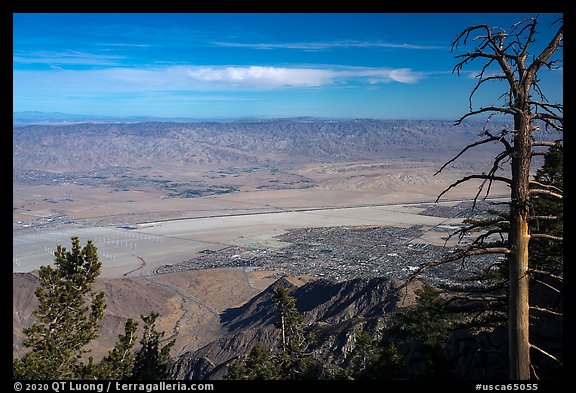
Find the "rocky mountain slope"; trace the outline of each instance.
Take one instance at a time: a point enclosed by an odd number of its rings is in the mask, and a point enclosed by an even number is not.
[[[113,346],[128,317],[139,320],[139,316],[155,311],[160,313],[158,328],[166,332],[168,338],[177,338],[171,355],[176,361],[172,369],[172,376],[177,379],[218,379],[223,376],[230,361],[248,352],[257,341],[272,348],[278,344],[278,329],[274,326],[277,317],[272,298],[273,290],[280,285],[288,288],[297,300],[297,307],[303,313],[306,323],[314,326],[324,338],[320,351],[328,357],[344,357],[354,346],[355,335],[362,330],[375,331],[382,323],[384,316],[398,308],[414,303],[414,290],[419,284],[412,285],[402,292],[402,297],[394,296],[395,289],[400,285],[400,281],[381,278],[364,278],[336,283],[325,280],[303,281],[290,277],[275,279],[260,272],[254,272],[247,277],[243,269],[215,269],[160,275],[158,281],[143,279],[97,279],[95,290],[105,292],[107,307],[99,338],[91,344],[91,355],[98,359]],[[13,278],[13,355],[18,358],[24,353],[22,328],[33,323],[32,311],[37,307],[36,297],[31,294],[39,282],[36,273],[14,273]],[[198,303],[218,307],[218,316],[181,297],[184,291]]]
[[[178,356],[181,352],[198,349],[220,337],[224,332],[219,319],[219,311],[232,307],[237,307],[255,296],[278,278],[269,272],[247,271],[237,268],[225,268],[223,269],[197,270],[144,278],[98,278],[94,286],[96,292],[104,292],[107,306],[98,339],[91,343],[91,355],[97,360],[111,348],[124,328],[124,324],[129,317],[140,322],[140,316],[155,312],[159,312],[158,329],[166,332],[166,337],[177,339],[171,356]],[[13,357],[20,357],[26,350],[22,344],[24,338],[23,329],[33,322],[32,314],[38,305],[34,290],[40,284],[37,273],[13,273]],[[218,310],[215,316],[213,310]]]
[[[223,337],[195,351],[186,352],[179,357],[172,369],[172,376],[177,379],[221,379],[226,372],[226,367],[236,358],[249,352],[256,342],[270,348],[276,348],[280,333],[275,326],[277,317],[272,298],[274,289],[279,286],[286,287],[296,299],[297,308],[303,315],[306,322],[314,327],[315,332],[321,336],[316,342],[315,349],[329,358],[345,359],[354,347],[356,334],[364,330],[375,332],[384,322],[384,317],[400,307],[414,304],[414,291],[420,284],[414,283],[405,288],[401,293],[397,291],[401,281],[377,278],[362,278],[336,283],[325,280],[314,280],[297,288],[285,279],[280,279],[241,307],[228,309],[221,316],[222,326],[228,330]]]
[[[13,167],[20,170],[41,168],[50,171],[60,171],[100,169],[114,166],[136,168],[152,166],[177,167],[185,165],[290,165],[311,162],[326,162],[366,160],[390,158],[433,159],[444,160],[475,139],[484,126],[483,122],[466,122],[456,128],[451,121],[405,120],[368,120],[273,119],[248,121],[179,123],[157,122],[127,123],[82,123],[66,125],[28,125],[13,128]],[[491,144],[488,148],[501,148]]]
[[[275,280],[265,288],[236,292],[234,303],[228,295],[219,300],[221,307],[217,316],[200,313],[195,309],[186,310],[184,302],[178,306],[177,293],[164,285],[157,285],[145,279],[100,279],[95,289],[105,291],[108,306],[99,339],[92,346],[96,359],[112,346],[127,316],[137,319],[139,314],[146,314],[153,310],[161,313],[159,328],[178,340],[171,354],[174,360],[170,378],[179,380],[222,379],[228,367],[234,360],[247,354],[257,342],[273,350],[278,348],[281,331],[275,326],[278,319],[272,292],[279,286],[285,287],[296,300],[296,306],[303,315],[306,325],[316,335],[309,349],[322,359],[344,368],[348,367],[360,332],[367,332],[375,341],[389,336],[390,318],[396,312],[415,304],[415,292],[422,285],[417,280],[399,290],[402,281],[378,277],[353,279],[336,283],[324,279],[302,282],[288,276]],[[459,328],[451,334],[445,347],[447,359],[456,375],[464,379],[485,380],[506,378],[507,362],[507,348],[506,329],[504,325],[491,330],[483,329],[473,332]],[[13,331],[15,345],[23,339],[21,327],[31,323],[30,315],[36,305],[35,298],[29,294],[39,281],[35,274],[14,274],[13,321],[15,327]],[[213,276],[220,274],[227,278],[227,288],[237,291],[240,281],[232,277],[242,270],[216,269],[212,271],[189,272],[191,276],[178,272],[183,281],[195,282],[188,291],[215,306],[220,291],[202,297],[201,292],[213,282]],[[562,325],[549,318],[537,318],[531,328],[531,339],[561,359],[563,354]],[[399,349],[406,356],[406,369],[416,373],[426,360],[426,348],[421,344],[404,343]],[[531,292],[538,306],[558,306],[562,301],[562,294],[550,297],[550,289],[543,284],[534,287]],[[546,379],[558,377],[558,364],[536,355],[533,359],[539,363],[539,374]],[[23,348],[17,345],[13,349],[17,358],[22,352]]]

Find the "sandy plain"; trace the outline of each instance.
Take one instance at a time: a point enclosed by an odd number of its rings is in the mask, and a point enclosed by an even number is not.
[[[447,219],[417,214],[428,204],[433,204],[439,193],[466,173],[460,170],[447,170],[434,177],[439,164],[430,162],[385,162],[308,164],[285,172],[287,178],[306,178],[306,187],[272,189],[262,185],[269,181],[282,182],[282,173],[276,173],[272,180],[266,172],[251,172],[233,176],[238,192],[192,198],[172,198],[160,190],[144,186],[124,191],[109,188],[70,184],[47,186],[15,185],[13,197],[13,272],[29,272],[51,262],[56,245],[70,246],[70,236],[78,236],[82,242],[92,240],[101,252],[103,278],[151,276],[157,267],[190,259],[200,252],[232,246],[243,246],[253,248],[276,248],[284,245],[273,237],[291,228],[373,225],[404,227],[414,225],[457,225],[461,219]],[[480,183],[468,182],[450,191],[437,203],[448,205],[473,198]],[[494,184],[490,197],[505,197],[508,188]],[[179,174],[166,171],[163,176],[176,178]],[[427,235],[431,239],[436,238],[432,229]]]

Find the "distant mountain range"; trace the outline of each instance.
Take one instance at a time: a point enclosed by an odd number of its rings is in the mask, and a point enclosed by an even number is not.
[[[248,117],[240,118],[231,118],[211,119],[209,118],[197,119],[185,117],[166,117],[144,116],[105,116],[91,115],[73,114],[58,112],[22,111],[13,113],[13,126],[34,125],[58,125],[82,123],[116,123],[155,122],[183,122],[206,121],[234,121],[244,119],[252,119]]]
[[[13,126],[36,125],[59,125],[83,123],[128,123],[151,122],[173,122],[182,123],[190,122],[194,123],[199,122],[224,122],[222,123],[247,121],[254,122],[267,122],[271,120],[284,120],[302,122],[331,122],[367,120],[374,120],[365,118],[353,119],[342,119],[318,117],[302,116],[286,118],[265,118],[248,116],[236,117],[200,118],[184,117],[186,116],[174,117],[140,116],[108,116],[75,114],[56,112],[28,111],[22,111],[18,112],[13,112]]]
[[[230,165],[240,166],[287,165],[320,162],[368,161],[388,159],[431,160],[444,161],[472,141],[478,140],[485,123],[470,121],[456,127],[451,121],[431,120],[378,120],[364,119],[342,120],[306,118],[266,119],[230,121],[164,122],[86,122],[13,126],[13,169],[39,169],[61,172],[119,167],[137,168],[148,167],[176,167],[194,164],[215,166]],[[502,145],[495,142],[467,152],[465,158],[471,158],[475,155],[500,151]],[[507,126],[503,123],[490,125],[491,129],[497,130]],[[60,114],[53,114],[53,121],[59,118]],[[555,139],[551,133],[545,139]]]

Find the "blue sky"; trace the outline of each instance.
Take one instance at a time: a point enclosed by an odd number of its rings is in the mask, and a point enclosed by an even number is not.
[[[13,110],[53,112],[107,116],[142,116],[208,118],[316,116],[343,118],[393,118],[456,119],[468,111],[468,96],[476,81],[474,77],[482,67],[481,63],[471,63],[459,77],[451,72],[457,61],[454,56],[467,48],[450,53],[451,43],[459,32],[470,25],[485,24],[506,28],[530,15],[515,14],[154,14],[13,14]],[[551,101],[561,102],[563,71],[541,72],[542,85]],[[536,49],[545,44],[558,27],[549,25],[559,14],[541,14]],[[494,102],[504,90],[503,84],[493,83],[479,92],[476,106]]]

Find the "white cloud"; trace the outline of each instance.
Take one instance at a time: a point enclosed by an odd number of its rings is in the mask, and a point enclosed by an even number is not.
[[[411,84],[417,82],[424,77],[422,73],[415,72],[408,68],[398,68],[394,69],[380,68],[354,68],[349,70],[341,71],[340,74],[343,78],[360,79],[360,80],[365,79],[371,84],[395,82]]]
[[[119,47],[138,48],[148,48],[153,46],[149,44],[141,44],[121,43],[102,43],[100,44],[95,44],[98,46],[115,47]]]
[[[238,87],[277,88],[288,86],[297,86],[310,87],[330,84],[335,76],[334,71],[320,69],[304,68],[267,67],[257,66],[251,66],[247,67],[193,67],[188,69],[187,73],[190,78],[203,82],[222,84],[226,84]]]
[[[213,42],[214,45],[228,47],[234,47],[258,49],[262,50],[279,49],[296,49],[312,51],[333,49],[338,48],[379,48],[402,49],[432,50],[444,48],[440,46],[425,45],[402,43],[394,43],[379,41],[357,41],[351,40],[349,41],[312,42],[275,43],[251,43],[229,42]]]
[[[398,83],[408,84],[418,82],[424,75],[407,68],[380,68],[336,66],[308,67],[234,66],[174,66],[170,67],[147,69],[125,68],[115,68],[80,70],[67,70],[55,69],[47,71],[14,71],[14,90],[21,93],[42,90],[69,94],[84,93],[129,93],[163,91],[216,91],[239,90],[268,90],[284,88],[302,88],[334,85],[347,86],[356,86],[369,84]]]
[[[227,86],[241,88],[264,88],[269,89],[285,87],[314,87],[337,84],[364,83],[376,84],[393,82],[406,83],[414,83],[422,79],[422,74],[415,72],[408,68],[391,69],[387,68],[351,67],[316,68],[299,68],[277,67],[249,66],[245,67],[181,67],[187,69],[187,75],[192,79],[204,84],[211,84],[215,86]]]
[[[120,65],[119,60],[124,58],[121,56],[105,55],[67,50],[65,51],[47,51],[19,52],[13,55],[13,62],[16,64],[47,64],[53,66],[68,65],[116,66]]]

